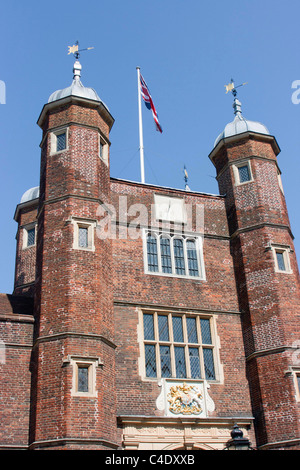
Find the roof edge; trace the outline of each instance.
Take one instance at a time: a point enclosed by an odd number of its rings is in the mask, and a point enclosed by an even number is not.
[[[222,198],[226,197],[224,195],[209,193],[202,192],[198,191],[194,191],[190,190],[188,191],[184,189],[174,188],[166,186],[157,185],[149,183],[144,183],[131,180],[122,179],[114,177],[109,178],[112,182],[114,181],[127,184],[134,185],[144,186],[152,188],[157,188],[160,190],[166,190],[178,192],[183,193],[187,195],[193,195],[193,194],[197,195],[208,196],[213,197]]]
[[[48,102],[44,105],[37,121],[38,126],[41,127],[46,115],[48,111],[62,105],[67,104],[70,102],[82,104],[94,108],[98,108],[101,114],[105,114],[107,118],[110,131],[115,121],[115,120],[106,106],[102,101],[99,101],[81,97],[74,95],[69,95],[58,100],[50,102]]]

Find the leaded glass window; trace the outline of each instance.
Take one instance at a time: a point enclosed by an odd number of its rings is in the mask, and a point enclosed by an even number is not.
[[[196,378],[201,378],[200,360],[199,355],[199,349],[195,347],[189,347],[189,355],[191,374],[191,378],[198,379]]]
[[[147,270],[150,273],[159,273],[176,276],[189,276],[203,278],[204,271],[201,267],[201,257],[200,246],[202,246],[200,239],[187,237],[183,236],[179,237],[175,235],[170,235],[168,236],[154,232],[149,232],[146,236],[146,244],[147,256],[146,260]]]
[[[196,343],[198,342],[197,333],[196,322],[196,318],[194,317],[187,317],[186,320],[187,327],[188,341],[190,343]]]
[[[285,271],[286,269],[284,257],[284,253],[280,251],[276,251],[276,255],[278,268],[280,271]]]
[[[165,345],[161,345],[160,348],[161,371],[161,377],[171,377],[171,362],[170,351],[170,347]]]
[[[300,373],[296,375],[297,381],[298,391],[299,396],[300,394]]]
[[[62,150],[66,149],[66,132],[59,134],[56,135],[56,151],[58,152]]]
[[[212,334],[211,317],[204,317],[196,315],[150,312],[144,312],[143,317],[144,345],[145,363],[145,371],[146,377],[165,377],[202,379],[215,380],[215,355],[214,351],[215,347]]]
[[[159,340],[162,341],[169,341],[169,331],[168,320],[168,316],[164,315],[159,315],[158,318],[159,337]]]
[[[186,245],[187,243],[187,254],[188,264],[189,274],[192,276],[199,276],[198,263],[196,247],[195,242],[194,240],[187,240]]]
[[[206,344],[210,344],[212,343],[211,336],[210,322],[209,319],[200,318],[201,329],[202,343]]]
[[[213,353],[212,349],[208,348],[203,348],[203,354],[205,370],[205,377],[207,380],[211,380],[215,379],[215,374],[213,357]]]
[[[35,243],[35,228],[34,228],[27,230],[27,246],[33,246]]]
[[[246,165],[240,166],[238,168],[239,175],[239,179],[240,183],[246,182],[251,180],[251,177],[249,167],[247,163]]]
[[[174,249],[175,266],[176,274],[184,275],[185,273],[185,263],[184,256],[183,241],[184,240],[175,238],[173,243]]]
[[[149,234],[147,238],[147,253],[148,267],[149,271],[153,271],[154,272],[158,271],[158,262],[157,245],[157,241],[156,237]]]
[[[290,260],[290,248],[288,245],[284,246],[280,245],[278,246],[271,244],[271,248],[274,256],[275,272],[282,273],[293,273]]]
[[[79,247],[83,248],[87,248],[88,246],[88,227],[80,227],[79,225],[78,232],[78,243]]]
[[[161,256],[162,272],[165,273],[172,273],[171,252],[170,243],[170,239],[165,237],[160,237]]]
[[[176,346],[174,347],[175,353],[176,375],[177,378],[186,378],[186,369],[185,356],[185,352],[184,347],[180,347]]]
[[[156,359],[155,346],[153,345],[145,344],[145,360],[146,376],[149,377],[156,377]]]
[[[173,336],[174,342],[183,342],[183,332],[182,321],[182,317],[177,316],[173,316],[172,318],[173,322]]]
[[[147,340],[154,340],[154,326],[153,315],[151,314],[144,314],[144,339]]]
[[[88,392],[89,390],[89,380],[88,382],[89,374],[89,366],[81,366],[79,367],[78,368],[78,392]]]
[[[99,153],[101,158],[103,158],[104,152],[104,145],[100,140],[99,149]]]

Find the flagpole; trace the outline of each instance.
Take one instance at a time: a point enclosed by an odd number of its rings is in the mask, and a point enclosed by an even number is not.
[[[143,183],[145,182],[144,161],[144,155],[143,136],[142,115],[141,91],[140,78],[140,67],[135,67],[137,68],[138,86],[138,99],[139,119],[139,136],[140,148],[139,146],[140,152],[140,158],[141,178],[141,182]]]

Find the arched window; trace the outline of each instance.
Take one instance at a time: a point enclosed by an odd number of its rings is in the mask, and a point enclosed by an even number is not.
[[[149,271],[153,272],[157,272],[158,270],[158,259],[157,244],[157,240],[156,236],[149,233],[147,237],[147,255],[148,267]]]
[[[161,260],[162,272],[165,273],[172,273],[171,249],[170,241],[169,237],[161,236],[160,241]]]
[[[179,236],[175,234],[171,235],[163,233],[148,232],[146,235],[146,253],[145,258],[146,272],[162,274],[173,276],[181,276],[205,279],[202,250],[202,241],[197,237],[193,237]]]
[[[174,253],[175,266],[176,274],[183,275],[185,275],[185,266],[184,253],[183,240],[178,238],[173,239]]]
[[[186,242],[187,251],[187,255],[188,265],[189,275],[194,276],[199,276],[198,260],[197,255],[195,240],[188,239]]]

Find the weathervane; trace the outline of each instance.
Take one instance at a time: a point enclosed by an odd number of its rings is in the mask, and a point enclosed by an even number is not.
[[[79,53],[83,51],[94,49],[94,47],[89,47],[84,49],[80,49],[79,51],[79,43],[80,42],[76,41],[75,45],[71,46],[68,46],[68,55],[72,53],[77,60],[78,60],[80,55]]]
[[[230,82],[228,85],[225,85],[226,91],[226,95],[230,90],[235,98],[237,94],[236,88],[243,86],[247,84],[247,82],[245,82],[237,86],[234,85],[234,81],[232,78]]]

